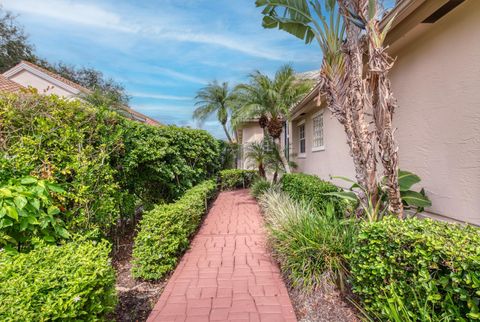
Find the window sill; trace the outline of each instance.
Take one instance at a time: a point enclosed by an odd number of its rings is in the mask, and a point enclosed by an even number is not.
[[[312,148],[312,152],[316,152],[323,151],[325,150],[325,146],[322,146],[318,147]]]
[[[304,153],[300,154],[298,154],[297,157],[299,159],[305,159],[306,158],[306,154]]]

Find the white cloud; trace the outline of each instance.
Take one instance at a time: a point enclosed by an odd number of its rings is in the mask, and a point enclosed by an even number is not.
[[[193,99],[191,97],[183,96],[170,95],[160,94],[151,93],[137,92],[133,92],[129,94],[134,97],[143,98],[159,99],[164,100],[189,100]]]
[[[161,73],[164,75],[177,79],[190,82],[193,83],[202,84],[206,84],[208,81],[199,77],[179,72],[178,71],[162,67],[153,67],[152,69]]]
[[[162,40],[168,40],[178,42],[189,42],[217,46],[255,57],[279,61],[290,59],[292,55],[281,49],[270,46],[262,41],[258,42],[246,35],[231,34],[219,31],[215,32],[201,31],[206,25],[197,26],[191,23],[191,17],[182,17],[179,12],[172,15],[167,12],[161,13],[155,12],[154,16],[141,16],[134,22],[131,17],[119,12],[113,12],[111,8],[106,8],[94,3],[80,3],[69,0],[51,0],[47,1],[29,0],[3,0],[3,4],[6,9],[72,24],[76,24],[127,33],[134,33],[140,36]]]

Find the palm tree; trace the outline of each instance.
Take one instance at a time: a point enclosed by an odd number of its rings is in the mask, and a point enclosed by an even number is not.
[[[220,85],[217,81],[213,81],[203,88],[198,91],[196,97],[195,109],[192,117],[202,123],[215,112],[218,120],[221,124],[228,140],[230,144],[234,143],[227,127],[228,119],[232,112],[233,104],[235,100],[235,95],[229,88],[228,82],[224,82]]]
[[[323,60],[320,72],[321,90],[332,113],[344,127],[354,164],[358,183],[366,188],[374,205],[378,197],[377,160],[381,160],[389,198],[389,210],[403,218],[403,209],[398,178],[398,158],[392,119],[396,104],[392,91],[388,74],[395,61],[387,53],[384,42],[394,18],[384,24],[379,0],[325,0],[321,2],[317,0],[256,0],[256,6],[263,8],[263,27],[268,28],[279,28],[309,43],[316,39],[323,54]]]
[[[235,120],[258,119],[259,125],[264,129],[265,133],[271,136],[276,143],[280,144],[280,138],[284,122],[290,117],[290,108],[307,94],[311,90],[312,86],[311,82],[296,78],[293,68],[289,65],[283,65],[276,73],[273,79],[262,73],[257,71],[249,75],[249,83],[245,84],[241,84],[236,87],[237,98],[240,105],[235,114]],[[289,167],[284,155],[281,153],[283,163],[288,173]]]
[[[246,148],[246,157],[250,164],[252,164],[258,168],[259,174],[261,178],[266,178],[266,170],[265,172],[267,162],[269,157],[264,145],[263,142],[254,142],[249,144]]]

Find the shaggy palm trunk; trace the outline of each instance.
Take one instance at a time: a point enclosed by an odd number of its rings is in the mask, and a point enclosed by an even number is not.
[[[389,201],[389,211],[395,214],[400,218],[403,218],[403,207],[398,180],[398,161],[397,148],[394,138],[394,131],[392,121],[394,110],[396,106],[396,101],[393,95],[390,82],[388,78],[388,73],[393,65],[393,61],[385,51],[382,45],[373,39],[379,39],[380,31],[378,27],[378,23],[373,23],[369,25],[368,34],[372,36],[369,39],[369,69],[370,73],[369,78],[369,89],[372,94],[373,108],[373,117],[376,129],[377,136],[377,140],[379,147],[379,154],[384,170],[384,175],[386,179],[387,192]]]

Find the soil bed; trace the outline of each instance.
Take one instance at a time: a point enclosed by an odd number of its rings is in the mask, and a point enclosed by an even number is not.
[[[116,248],[113,254],[112,262],[116,272],[116,286],[118,297],[118,303],[112,319],[118,322],[146,321],[153,307],[159,298],[168,280],[169,276],[159,281],[151,282],[147,281],[135,280],[131,274],[131,266],[133,242],[136,231],[135,227],[138,219],[134,222],[129,222],[122,225],[122,229],[115,236],[121,236],[121,240],[116,240]]]

